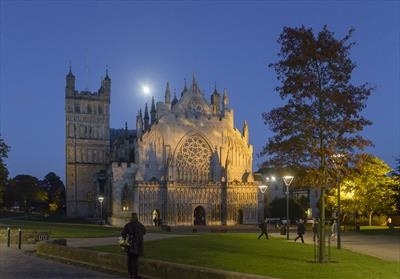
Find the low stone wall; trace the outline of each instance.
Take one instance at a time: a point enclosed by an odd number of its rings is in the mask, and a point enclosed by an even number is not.
[[[22,229],[21,232],[21,243],[24,244],[34,244],[40,241],[44,241],[49,240],[50,236],[49,232],[41,231],[26,230]],[[18,228],[11,228],[10,231],[10,244],[18,244],[19,240],[19,232]],[[0,243],[7,243],[8,239],[8,231],[6,227],[4,227],[0,229]]]
[[[109,270],[123,274],[127,274],[127,263],[126,256],[116,254],[99,252],[86,249],[70,247],[62,245],[58,245],[53,243],[65,243],[64,241],[56,240],[38,243],[36,252],[40,255],[43,255],[68,261],[87,265]],[[194,266],[141,258],[140,261],[140,273],[146,277],[155,278],[174,278],[197,279],[275,279],[270,277],[233,272]]]

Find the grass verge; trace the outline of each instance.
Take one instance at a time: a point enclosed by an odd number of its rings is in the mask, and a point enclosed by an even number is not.
[[[146,242],[145,247],[145,257],[160,260],[233,271],[270,276],[285,279],[302,278],[313,279],[328,278],[355,279],[359,278],[366,279],[372,278],[387,279],[395,279],[400,278],[400,265],[396,262],[390,262],[352,252],[344,249],[340,250],[332,248],[331,257],[336,263],[317,264],[308,262],[314,259],[314,249],[312,245],[290,242],[282,239],[258,240],[254,234],[234,233],[224,234],[198,234],[187,237],[170,238],[161,240]],[[115,246],[105,246],[92,248],[102,252],[122,253],[119,247]]]

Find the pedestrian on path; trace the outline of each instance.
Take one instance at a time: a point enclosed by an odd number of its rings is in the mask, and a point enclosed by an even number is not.
[[[260,230],[261,228],[261,233],[258,237],[259,240],[264,234],[267,240],[268,238],[267,222],[267,220],[266,220],[264,221],[260,224],[259,225]]]
[[[313,238],[313,242],[319,241],[318,240],[318,233],[319,229],[318,228],[319,224],[318,223],[318,219],[315,219],[312,226]]]
[[[304,243],[304,239],[303,236],[305,232],[305,228],[304,223],[302,219],[300,219],[297,223],[297,234],[298,236],[294,239],[295,243],[299,237],[300,238],[302,242],[303,243]]]
[[[137,279],[142,278],[138,275],[139,261],[139,257],[144,255],[144,244],[143,237],[146,232],[145,228],[142,223],[139,223],[137,213],[132,213],[130,222],[125,225],[121,233],[122,238],[127,240],[129,248],[127,249],[128,271],[130,278],[135,278]]]
[[[334,221],[331,228],[331,237],[332,239],[336,239],[338,230],[338,228],[336,220],[334,220]]]

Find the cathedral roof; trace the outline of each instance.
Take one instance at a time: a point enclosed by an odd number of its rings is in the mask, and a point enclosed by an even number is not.
[[[127,130],[123,128],[118,129],[112,128],[110,128],[110,143],[112,144],[117,140],[119,140],[126,136],[127,136],[130,138],[136,138],[137,131],[135,130]],[[127,131],[127,135],[126,133]]]
[[[186,84],[181,98],[173,107],[173,112],[178,113],[187,114],[188,116],[192,116],[196,117],[202,115],[207,115],[212,114],[212,110],[210,106],[204,97],[204,95],[199,87],[195,76],[193,76],[192,84],[190,88],[186,88]],[[175,97],[173,102],[174,104]]]

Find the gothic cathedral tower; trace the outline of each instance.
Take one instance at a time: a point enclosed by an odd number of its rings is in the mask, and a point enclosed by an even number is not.
[[[65,100],[66,130],[66,190],[67,216],[72,217],[96,217],[99,213],[99,208],[97,200],[98,196],[104,194],[105,172],[109,163],[110,143],[110,129],[109,124],[111,80],[108,75],[108,71],[106,71],[106,76],[102,81],[100,89],[96,92],[80,91],[75,90],[75,77],[70,69],[66,77]]]

